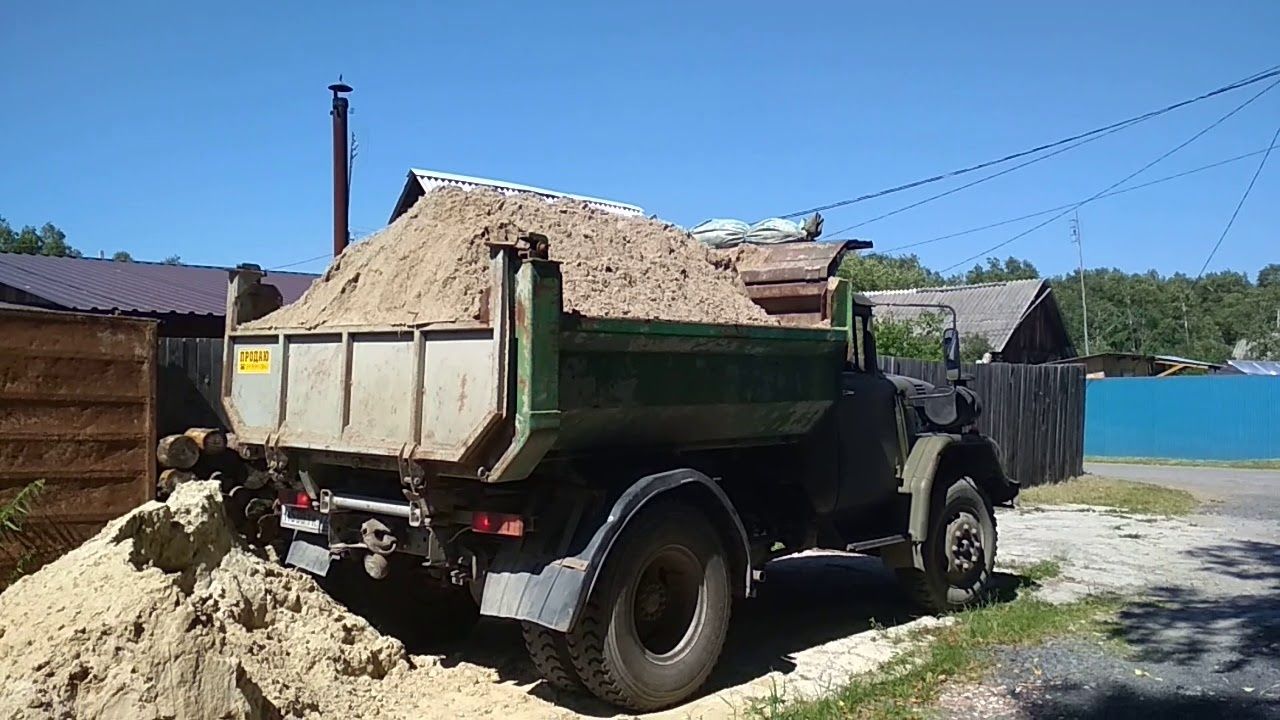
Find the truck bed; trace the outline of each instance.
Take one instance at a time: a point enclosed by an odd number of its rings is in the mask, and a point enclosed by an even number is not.
[[[472,327],[356,327],[260,331],[238,331],[229,312],[223,396],[238,443],[427,463],[443,474],[497,481],[525,479],[547,453],[588,453],[635,447],[702,448],[787,442],[808,433],[839,396],[839,369],[846,359],[847,322],[817,328],[701,324],[587,317],[562,312],[559,264],[544,259],[520,257],[509,247],[493,253],[490,323]],[[828,312],[847,319],[848,292],[843,283],[833,282]]]

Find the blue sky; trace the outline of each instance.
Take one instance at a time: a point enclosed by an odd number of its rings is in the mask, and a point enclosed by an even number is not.
[[[0,13],[6,111],[0,118],[0,213],[15,225],[55,222],[86,254],[127,248],[139,260],[179,254],[186,262],[275,266],[323,254],[330,245],[330,134],[327,85],[341,73],[354,86],[352,124],[360,142],[352,195],[352,227],[366,232],[384,225],[411,165],[490,177],[626,201],[685,226],[713,216],[759,219],[853,196],[980,161],[1145,112],[1280,64],[1280,2],[865,3],[849,2],[442,3],[232,2],[7,3]],[[1186,108],[997,180],[857,230],[886,249],[1089,197],[1191,136],[1264,86],[1258,85]],[[1196,273],[1261,158],[1256,157],[1082,208],[1087,264]],[[1280,159],[1275,154],[1210,268],[1255,269],[1280,259]],[[1279,87],[1181,152],[1133,180],[1134,184],[1266,147],[1280,120]],[[1065,217],[999,251],[1031,259],[1047,274],[1075,267]],[[1037,223],[1031,220],[918,248],[925,262],[941,269]],[[954,181],[829,212],[827,228],[837,229],[961,183]],[[296,269],[323,271],[324,259]]]

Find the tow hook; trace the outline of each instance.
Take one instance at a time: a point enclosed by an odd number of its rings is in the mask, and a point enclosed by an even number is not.
[[[388,526],[376,519],[369,519],[362,524],[360,530],[362,542],[369,551],[364,558],[363,563],[364,569],[371,578],[379,580],[387,578],[389,571],[389,565],[388,556],[396,550],[397,540]]]

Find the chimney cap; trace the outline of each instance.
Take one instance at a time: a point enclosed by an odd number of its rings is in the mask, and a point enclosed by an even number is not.
[[[340,78],[339,82],[329,85],[328,88],[336,95],[340,93],[348,93],[353,91],[352,87],[344,83]]]

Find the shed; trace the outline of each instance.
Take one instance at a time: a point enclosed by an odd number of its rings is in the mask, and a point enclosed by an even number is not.
[[[425,169],[410,168],[404,188],[387,222],[392,222],[410,208],[420,198],[431,190],[440,187],[457,187],[465,189],[487,188],[506,194],[534,194],[549,199],[574,199],[605,211],[623,215],[642,216],[645,210],[637,206],[606,199],[556,191],[528,185]]]
[[[103,259],[56,257],[0,252],[0,301],[31,307],[106,315],[118,315],[159,320],[159,334],[163,336],[221,337],[224,331],[228,268],[224,267],[141,262],[121,262]],[[295,301],[317,276],[303,273],[271,272],[266,282],[276,285],[285,303]]]
[[[1224,368],[1221,364],[1169,355],[1159,355],[1118,352],[1104,352],[1063,360],[1058,362],[1084,365],[1086,369],[1086,377],[1094,379],[1112,377],[1168,377],[1178,375],[1215,373]]]
[[[927,308],[894,306],[905,303],[949,306],[956,311],[958,330],[962,338],[979,335],[989,343],[992,361],[1038,364],[1073,357],[1075,353],[1049,282],[1043,278],[979,284],[871,292],[865,294],[876,306],[876,316],[900,319],[914,319],[926,313],[945,313]]]

